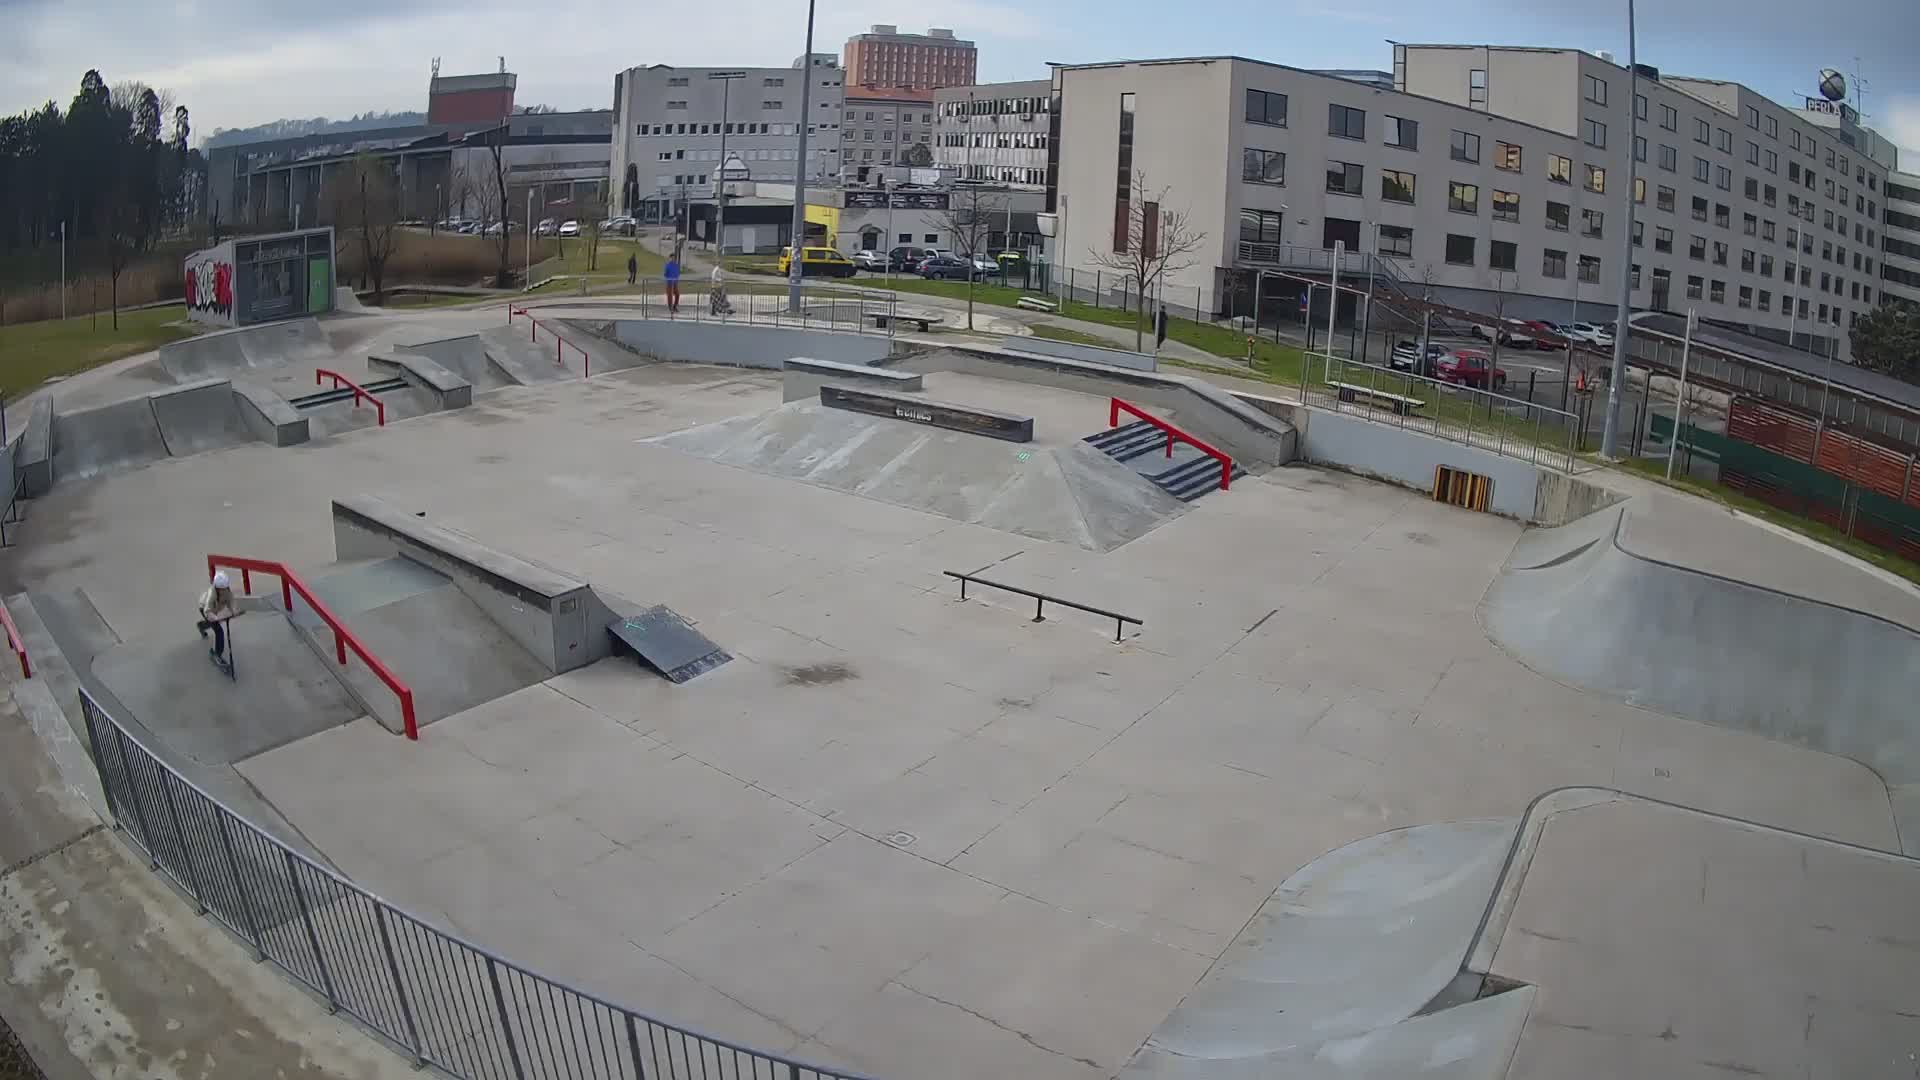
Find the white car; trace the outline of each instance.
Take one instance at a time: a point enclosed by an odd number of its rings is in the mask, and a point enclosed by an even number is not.
[[[580,226],[577,220],[568,220],[559,225],[557,235],[561,237],[577,237],[580,233]]]
[[[885,253],[875,250],[866,250],[862,249],[853,253],[850,257],[857,269],[877,273],[886,271],[887,257]]]
[[[992,257],[981,254],[975,254],[970,260],[976,274],[982,277],[997,276],[1001,270],[1000,264]]]
[[[1491,341],[1497,339],[1498,344],[1513,348],[1534,348],[1536,343],[1532,330],[1520,319],[1504,319],[1496,332],[1491,325],[1476,323],[1471,328],[1472,336],[1478,339]]]
[[[1567,336],[1585,343],[1610,347],[1614,341],[1614,327],[1603,324],[1583,323],[1575,323],[1566,328]]]

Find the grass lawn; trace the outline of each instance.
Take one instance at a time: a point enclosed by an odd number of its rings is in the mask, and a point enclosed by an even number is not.
[[[1114,343],[1103,338],[1066,327],[1041,323],[1031,326],[1033,336],[1049,339],[1087,345],[1112,348]]]
[[[1616,463],[1617,467],[1668,486],[1697,495],[1752,516],[1786,528],[1873,565],[1920,584],[1920,565],[1892,553],[1850,537],[1826,524],[1796,515],[1789,511],[1755,499],[1717,484],[1689,476],[1676,476],[1671,480],[1665,479],[1665,459],[1629,458]]]
[[[118,330],[114,330],[110,314],[102,313],[95,319],[83,315],[64,320],[48,320],[0,327],[0,392],[9,397],[31,390],[52,377],[70,375],[130,355],[144,352],[197,333],[200,328],[188,322],[183,305],[121,312]]]
[[[639,277],[658,279],[664,268],[664,257],[642,247],[634,238],[607,236],[600,240],[593,268],[589,268],[588,250],[589,244],[585,238],[568,238],[560,242],[563,249],[561,254],[538,263],[533,268],[534,281],[554,276],[586,277],[592,284],[625,282],[627,258],[631,255],[637,256]]]

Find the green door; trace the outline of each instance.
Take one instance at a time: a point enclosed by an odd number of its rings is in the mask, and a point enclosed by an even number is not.
[[[332,310],[333,302],[334,283],[329,258],[322,256],[309,258],[308,275],[308,296],[306,309],[308,314],[317,314]]]

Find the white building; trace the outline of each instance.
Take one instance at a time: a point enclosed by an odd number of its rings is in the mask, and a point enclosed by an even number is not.
[[[956,170],[964,178],[1035,191],[1045,187],[1050,131],[1052,83],[1048,80],[1025,81],[939,88],[932,93],[935,108],[934,153],[936,163]]]
[[[1897,172],[1888,175],[1885,188],[1882,285],[1884,295],[1920,304],[1920,174]]]
[[[688,202],[710,202],[717,196],[723,140],[728,161],[738,159],[750,180],[792,181],[797,173],[800,124],[809,124],[808,184],[838,182],[841,154],[840,126],[844,95],[842,74],[829,54],[816,54],[813,65],[782,68],[677,68],[664,65],[631,68],[614,76],[614,130],[611,165],[617,207],[646,220],[662,220]],[[812,77],[810,117],[802,117],[800,99],[803,79]]]

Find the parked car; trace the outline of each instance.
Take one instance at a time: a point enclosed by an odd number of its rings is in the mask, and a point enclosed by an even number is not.
[[[636,234],[637,228],[637,223],[635,219],[629,216],[616,216],[603,221],[601,225],[601,231],[603,235],[619,235],[632,236]]]
[[[1540,349],[1565,349],[1570,342],[1565,330],[1559,324],[1536,320],[1522,320],[1523,325],[1528,329],[1524,332],[1533,339],[1533,347]]]
[[[1571,323],[1566,329],[1567,335],[1575,340],[1589,344],[1610,347],[1614,341],[1614,327],[1606,324],[1584,323]]]
[[[1421,375],[1431,375],[1434,363],[1448,351],[1445,345],[1429,342],[1426,347],[1425,363],[1420,363],[1420,346],[1416,341],[1403,340],[1393,346],[1389,359],[1389,365],[1392,369],[1407,371]]]
[[[557,235],[561,237],[576,237],[580,235],[580,226],[577,220],[569,220],[564,222],[558,227]]]
[[[538,223],[535,230],[535,235],[540,236],[551,236],[555,234],[558,226],[556,219],[550,218],[545,218]]]
[[[979,269],[970,261],[951,254],[936,254],[920,262],[914,271],[922,277],[930,280],[945,279],[956,279],[965,280],[981,276]]]
[[[852,260],[833,248],[808,246],[802,249],[801,262],[801,276],[852,277],[857,269]],[[792,248],[783,248],[777,264],[777,272],[781,275],[790,274]]]
[[[488,225],[484,231],[486,236],[496,236],[501,235],[506,228],[503,222],[496,221]]]
[[[1444,354],[1433,363],[1433,376],[1444,381],[1485,389],[1491,381],[1491,389],[1497,392],[1505,388],[1508,376],[1504,369],[1493,366],[1485,352],[1477,349],[1455,349]]]
[[[863,249],[855,252],[850,258],[857,269],[872,272],[884,272],[887,268],[887,258],[885,254],[877,250],[867,250]]]
[[[1001,265],[993,258],[985,254],[975,254],[971,259],[972,265],[979,276],[984,277],[998,276],[1001,272]]]
[[[1533,330],[1529,324],[1517,319],[1504,319],[1499,321],[1497,331],[1493,322],[1474,324],[1471,329],[1472,336],[1478,339],[1490,341],[1496,340],[1502,346],[1513,348],[1534,348],[1535,340]]]
[[[908,246],[897,246],[888,251],[888,260],[890,268],[897,272],[915,272],[920,263],[939,253],[930,247]]]

